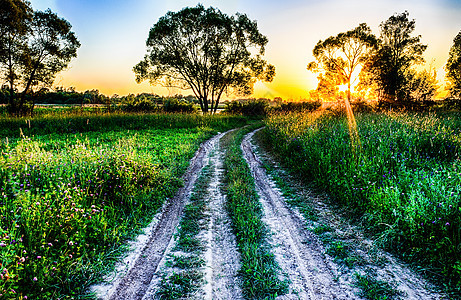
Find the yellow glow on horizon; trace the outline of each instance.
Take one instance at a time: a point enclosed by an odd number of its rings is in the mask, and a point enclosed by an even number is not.
[[[340,92],[346,92],[348,90],[348,86],[347,84],[343,84],[338,86]]]

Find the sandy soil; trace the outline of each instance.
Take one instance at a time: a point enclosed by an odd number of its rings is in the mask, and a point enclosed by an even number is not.
[[[245,158],[251,169],[264,211],[263,221],[267,224],[272,233],[270,242],[277,262],[290,281],[290,293],[277,299],[359,299],[351,286],[337,280],[337,268],[330,258],[324,254],[325,250],[315,235],[305,228],[305,221],[300,214],[289,208],[280,192],[266,173],[261,162],[257,156],[250,141],[255,132],[252,132],[245,137],[241,145]]]
[[[318,271],[334,274],[334,280],[343,293],[336,294],[338,299],[353,299],[358,297],[350,294],[355,272],[362,273],[366,270],[375,272],[378,279],[393,283],[402,293],[402,299],[448,299],[442,295],[436,292],[433,286],[399,260],[392,255],[378,248],[372,240],[365,238],[362,230],[356,226],[350,224],[347,219],[347,212],[342,212],[332,208],[327,196],[305,188],[298,180],[285,174],[284,178],[297,194],[313,207],[323,224],[327,224],[334,230],[334,234],[344,242],[353,245],[354,255],[360,256],[363,260],[363,265],[352,270],[342,266],[337,266],[328,255],[322,255],[325,250],[321,242],[311,233],[306,235],[312,239],[308,247],[314,260],[324,260],[319,262],[320,266],[329,266],[329,268],[318,268]],[[266,190],[261,194],[275,195],[274,204],[264,205],[269,208],[268,216],[273,216],[271,210],[277,209],[279,215],[289,212],[290,218],[302,223],[297,225],[301,235],[309,228],[308,223],[295,208],[288,206],[278,190],[267,192],[268,189],[273,189],[275,185],[270,178],[262,179],[263,173],[261,159],[269,163],[274,167],[280,169],[274,158],[260,147],[256,147],[252,138],[255,131],[246,137],[242,146],[245,151],[245,155],[256,175],[257,182],[261,181],[267,185],[259,187]],[[328,299],[327,294],[318,293],[312,293],[306,298],[300,299]],[[328,284],[333,283],[328,278],[328,274],[324,274]],[[297,235],[296,231],[291,230],[290,235]],[[358,292],[356,288],[351,291]],[[300,238],[294,237],[295,241]],[[312,262],[314,267],[316,263]]]
[[[242,292],[240,288],[239,281],[237,273],[240,267],[240,256],[238,252],[236,240],[231,227],[231,221],[225,208],[226,198],[221,189],[223,174],[224,173],[222,151],[216,151],[210,160],[214,170],[213,178],[209,187],[210,200],[209,207],[210,222],[206,236],[207,249],[205,257],[206,263],[206,274],[205,278],[207,283],[204,288],[205,294],[205,299],[230,299],[243,299]]]

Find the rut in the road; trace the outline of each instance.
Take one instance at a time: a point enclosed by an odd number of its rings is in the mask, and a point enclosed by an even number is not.
[[[303,298],[299,293],[300,299],[353,299],[358,298],[357,294],[353,295],[353,291],[357,293],[358,289],[350,290],[356,279],[354,274],[370,273],[380,280],[391,283],[404,299],[445,299],[446,297],[434,291],[434,287],[409,268],[388,253],[373,246],[373,241],[366,239],[362,231],[349,223],[345,217],[329,207],[326,195],[320,195],[304,187],[300,182],[283,172],[270,154],[261,147],[257,147],[251,142],[254,132],[246,137],[242,145],[246,158],[250,163],[258,187],[261,191],[267,222],[271,223],[275,219],[273,227],[275,233],[274,242],[280,244],[280,250],[275,252],[275,256],[280,256],[279,261],[290,277],[299,290],[303,288],[301,280],[307,269],[307,281],[311,274],[322,273],[310,283],[304,284],[304,288],[312,287],[314,291],[306,291],[307,295]],[[343,265],[339,265],[328,255],[323,255],[325,250],[318,238],[310,231],[315,228],[312,220],[307,222],[296,208],[287,205],[285,200],[271,179],[267,176],[261,160],[278,170],[292,191],[309,206],[319,219],[314,223],[325,225],[333,231],[331,237],[336,236],[347,244],[355,245],[351,254],[360,257],[360,263],[351,269]],[[297,259],[299,254],[306,250],[311,253],[296,262],[298,266],[288,264],[283,249],[295,247],[294,255]],[[287,295],[288,298],[298,298],[298,295]],[[306,240],[302,240],[304,234]],[[305,263],[304,267],[300,266]]]
[[[336,267],[329,258],[325,256],[323,247],[319,242],[315,235],[305,228],[305,223],[300,215],[291,210],[287,205],[282,195],[273,182],[267,175],[261,163],[253,150],[250,140],[256,131],[254,131],[245,137],[242,143],[242,149],[246,160],[250,167],[264,211],[264,221],[272,232],[271,241],[273,252],[278,263],[291,282],[290,286],[291,290],[289,294],[279,298],[282,299],[360,299],[351,286],[338,281],[334,278],[337,274]]]
[[[225,208],[226,197],[223,193],[221,189],[222,180],[224,175],[222,151],[216,151],[210,159],[211,164],[214,168],[214,174],[209,189],[210,198],[209,203],[210,221],[207,234],[206,273],[205,299],[213,300],[216,299],[243,299],[237,274],[240,267],[239,255],[235,237],[232,231],[230,219]]]
[[[136,256],[123,277],[119,275],[112,283],[107,283],[95,288],[100,299],[152,299],[156,297],[161,277],[161,267],[165,265],[166,257],[175,244],[174,236],[185,206],[188,201],[198,176],[205,165],[210,164],[213,171],[212,179],[207,193],[211,196],[208,200],[209,226],[200,235],[207,250],[204,255],[205,263],[204,271],[206,283],[200,290],[197,296],[202,296],[208,299],[242,299],[242,294],[238,282],[237,271],[240,267],[238,254],[235,241],[224,205],[225,197],[220,189],[222,174],[222,158],[219,149],[219,141],[226,134],[222,133],[202,144],[192,160],[188,169],[183,177],[184,185],[173,198],[168,201],[148,229],[147,241],[141,251],[135,249]]]

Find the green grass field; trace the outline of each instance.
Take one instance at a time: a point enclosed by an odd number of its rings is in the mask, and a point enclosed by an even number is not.
[[[431,114],[366,114],[356,116],[360,143],[353,150],[349,137],[347,117],[337,117],[327,113],[294,113],[286,115],[273,115],[266,120],[266,136],[272,148],[292,170],[327,192],[336,202],[357,212],[357,221],[364,222],[381,246],[391,250],[408,261],[414,263],[429,276],[433,277],[452,291],[461,291],[461,160],[461,113]]]
[[[180,179],[200,143],[220,131],[243,125],[247,121],[241,117],[182,115],[105,115],[84,117],[74,116],[70,117],[52,116],[33,119],[29,122],[25,119],[2,119],[0,134],[1,139],[0,174],[0,298],[35,299],[84,298],[86,288],[114,266],[115,261],[124,249],[119,246],[147,224],[164,201],[173,194],[182,183]]]

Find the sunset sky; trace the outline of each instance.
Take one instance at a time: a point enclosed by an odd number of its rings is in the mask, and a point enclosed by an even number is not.
[[[200,1],[205,7],[212,6],[218,8],[227,14],[246,13],[250,19],[257,21],[261,33],[269,38],[265,58],[276,67],[276,77],[272,83],[257,84],[253,97],[278,97],[296,100],[306,97],[309,90],[316,88],[316,75],[306,70],[306,65],[313,60],[312,50],[318,40],[349,30],[364,22],[370,26],[375,34],[379,35],[379,24],[395,13],[400,13],[408,9],[411,18],[416,20],[416,34],[422,35],[422,42],[428,45],[425,55],[426,61],[439,71],[439,77],[443,79],[443,68],[448,57],[448,52],[456,35],[461,29],[461,0],[285,0],[219,0],[214,1]],[[78,57],[72,61],[69,69],[59,74],[55,82],[55,86],[74,87],[79,91],[90,89],[96,89],[109,96],[114,94],[123,95],[131,93],[151,92],[167,95],[179,93],[186,95],[191,94],[190,90],[182,91],[150,86],[148,83],[136,84],[132,69],[143,57],[146,52],[145,42],[150,28],[168,11],[177,11],[186,6],[196,6],[198,1],[176,0],[157,1],[148,0],[30,0],[34,9],[44,10],[50,8],[70,22],[82,45],[78,52]]]

